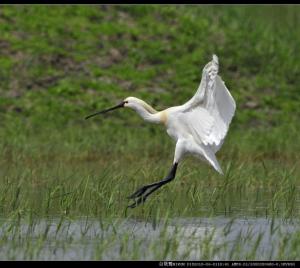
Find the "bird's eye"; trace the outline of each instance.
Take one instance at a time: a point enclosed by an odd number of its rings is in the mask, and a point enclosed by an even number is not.
[[[128,103],[128,101],[124,101],[124,103]]]

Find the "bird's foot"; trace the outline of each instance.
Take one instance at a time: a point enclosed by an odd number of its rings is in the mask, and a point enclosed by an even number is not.
[[[145,202],[147,197],[154,191],[158,188],[157,183],[153,183],[155,184],[146,185],[138,189],[138,190],[128,197],[128,199],[134,199],[138,198],[135,202],[127,207],[134,208],[140,204]],[[151,189],[148,191],[146,190]]]
[[[135,193],[128,197],[128,198],[133,199],[138,198],[138,200],[133,203],[129,206],[127,207],[134,208],[140,204],[145,202],[147,197],[163,185],[165,183],[159,182],[161,183],[156,183],[144,186],[137,190]],[[148,191],[146,190],[151,189]]]
[[[175,162],[172,167],[167,177],[160,181],[150,184],[144,186],[138,189],[138,190],[128,197],[130,199],[134,199],[138,198],[139,199],[127,207],[134,208],[138,205],[145,202],[146,198],[161,187],[175,178],[176,171],[178,163]]]
[[[147,190],[148,189],[152,186],[149,185],[146,185],[140,188],[131,195],[128,197],[126,198],[130,199],[134,199],[138,197],[139,197],[144,194]]]
[[[133,204],[132,202],[132,204],[127,207],[129,208],[134,208],[138,206],[140,204],[145,202],[146,201],[146,197],[142,196],[136,201],[135,200]]]

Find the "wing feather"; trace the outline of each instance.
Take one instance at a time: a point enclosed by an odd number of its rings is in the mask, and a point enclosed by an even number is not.
[[[200,84],[193,98],[183,105],[182,106],[182,118],[188,128],[199,143],[209,146],[216,152],[221,146],[228,131],[230,123],[234,115],[236,107],[236,104],[225,84],[218,74],[218,69],[219,65],[217,56],[213,55],[213,60],[204,67]]]

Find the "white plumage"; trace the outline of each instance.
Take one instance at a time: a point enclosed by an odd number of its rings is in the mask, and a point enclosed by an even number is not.
[[[133,207],[142,202],[153,192],[166,183],[170,182],[175,176],[178,164],[186,154],[192,154],[207,162],[215,168],[219,173],[223,174],[222,170],[214,154],[221,148],[229,128],[230,123],[235,113],[236,105],[234,100],[218,73],[219,69],[218,57],[214,54],[212,60],[204,67],[200,84],[195,94],[189,101],[182,105],[169,108],[159,112],[143,101],[134,97],[129,97],[115,107],[97,113],[89,116],[87,118],[100,113],[104,113],[117,108],[126,107],[134,109],[145,121],[155,123],[161,123],[165,125],[167,132],[176,142],[174,159],[172,168],[167,177],[161,181],[144,186],[137,190],[130,198],[140,198],[129,207]]]
[[[234,100],[218,73],[219,65],[217,56],[213,54],[213,60],[204,67],[200,84],[194,96],[187,102],[183,105],[167,109],[169,118],[177,118],[177,120],[169,121],[167,125],[167,132],[179,143],[181,154],[177,154],[179,159],[174,159],[178,162],[185,153],[190,153],[208,161],[218,172],[222,173],[222,170],[214,154],[219,150],[222,145],[229,128],[229,125],[235,112],[236,105]]]

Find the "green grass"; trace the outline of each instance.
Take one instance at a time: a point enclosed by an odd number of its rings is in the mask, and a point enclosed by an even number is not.
[[[299,82],[299,57],[296,52],[299,45],[299,38],[296,30],[299,23],[298,6],[158,6],[154,5],[138,6],[56,6],[50,8],[46,6],[1,6],[1,52],[0,57],[2,103],[1,110],[10,116],[25,117],[36,123],[43,123],[46,118],[58,127],[83,117],[88,111],[106,106],[129,95],[145,98],[148,102],[161,108],[183,103],[193,95],[199,83],[202,68],[211,57],[212,52],[220,56],[220,72],[238,103],[238,112],[235,119],[237,125],[259,124],[262,120],[264,124],[279,125],[288,115],[299,116],[298,107],[299,97],[296,86]],[[254,109],[248,102],[255,102]]]
[[[100,133],[97,128],[67,128],[59,132],[53,132],[49,129],[43,134],[37,135],[24,133],[13,140],[10,135],[8,143],[3,141],[1,150],[4,156],[0,163],[2,180],[0,213],[4,215],[9,214],[18,209],[24,212],[32,210],[42,216],[64,213],[75,215],[111,215],[122,217],[128,202],[126,198],[138,187],[144,184],[159,180],[165,176],[172,162],[174,145],[162,128],[152,132],[144,128],[134,129],[120,129],[121,134],[112,137],[109,127],[104,125]],[[263,133],[255,133],[255,145],[252,131],[241,137],[233,131],[224,145],[222,152],[218,154],[220,162],[225,172],[225,176],[218,175],[212,168],[192,157],[187,158],[180,166],[175,182],[164,187],[147,202],[130,213],[142,217],[147,217],[149,210],[159,207],[170,209],[172,216],[210,215],[212,213],[241,213],[267,215],[275,213],[286,216],[299,216],[298,196],[300,167],[292,160],[298,157],[292,150],[294,144],[278,143],[277,133],[270,133],[266,138]],[[237,195],[232,196],[233,189]]]
[[[299,219],[299,174],[299,104],[300,60],[298,50],[300,44],[299,29],[299,6],[268,6],[176,5],[68,6],[19,6],[0,5],[0,152],[0,216],[17,225],[16,220],[36,221],[47,218],[69,219],[79,217],[86,217],[110,222],[114,219],[126,218],[150,222],[155,226],[162,219],[224,215],[229,218],[241,216],[292,219]],[[145,124],[132,110],[120,111],[86,121],[84,117],[93,112],[113,105],[128,96],[135,96],[143,99],[159,110],[184,103],[193,96],[199,83],[203,66],[210,60],[213,53],[219,55],[221,75],[237,102],[237,110],[225,143],[217,156],[226,175],[221,177],[209,166],[191,157],[180,164],[176,179],[151,196],[144,205],[132,210],[125,210],[129,202],[126,198],[141,185],[162,179],[172,164],[174,145],[162,126]],[[121,237],[120,257],[136,259],[143,258],[143,253],[138,250],[143,241],[135,238],[132,254],[127,242],[132,237],[128,234]],[[36,259],[40,248],[47,244],[47,235],[41,236],[37,243],[24,238],[26,251],[23,259]],[[170,251],[176,253],[177,241],[162,236],[166,250],[158,250],[155,256],[159,259],[166,259]],[[239,239],[232,259],[255,258],[260,241],[253,245],[252,251],[238,253],[239,244],[244,240]],[[276,258],[283,259],[287,256],[295,260],[299,242],[297,238],[286,256],[280,250]],[[203,259],[210,259],[217,249],[209,241],[203,244]],[[101,258],[101,253],[109,243],[105,239],[94,247],[99,251],[93,258]],[[13,260],[17,250],[16,245],[8,255]],[[3,247],[7,241],[3,238],[1,242]],[[17,234],[11,241],[17,241]],[[63,243],[56,246],[62,249]],[[115,239],[116,233],[109,238]]]

